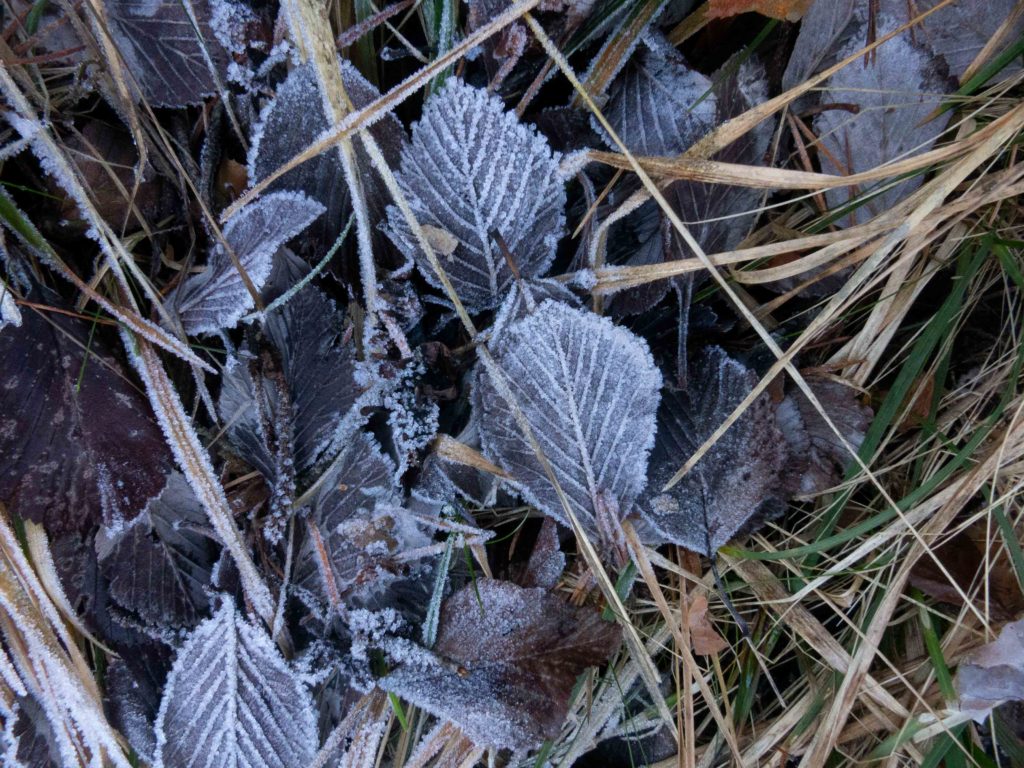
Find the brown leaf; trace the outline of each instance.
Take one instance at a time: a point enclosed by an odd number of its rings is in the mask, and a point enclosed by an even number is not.
[[[595,609],[574,607],[543,589],[526,589],[509,582],[484,579],[457,592],[443,604],[435,652],[407,653],[400,668],[379,681],[382,687],[459,726],[476,744],[520,749],[557,736],[567,713],[570,694],[579,675],[588,667],[605,663],[621,644],[621,630],[617,625],[604,621]]]
[[[697,595],[691,600],[688,612],[688,622],[691,642],[694,652],[699,655],[710,655],[722,652],[730,646],[717,632],[707,614],[708,606],[707,599],[701,595]]]
[[[810,8],[814,0],[708,0],[707,19],[726,18],[744,13],[753,12],[780,20],[794,22],[800,19]],[[832,0],[822,0],[827,3]]]

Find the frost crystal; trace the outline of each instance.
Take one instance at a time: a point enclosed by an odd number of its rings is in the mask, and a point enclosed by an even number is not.
[[[519,405],[582,526],[596,537],[601,494],[612,500],[622,518],[645,485],[648,454],[653,443],[661,376],[643,340],[595,314],[548,300],[532,314],[504,331],[495,356],[504,373],[512,396]],[[546,514],[568,525],[562,506],[531,445],[518,426],[504,392],[488,373],[479,375],[475,394],[484,453],[511,475],[516,489]]]
[[[551,265],[564,225],[565,190],[558,169],[558,158],[535,129],[520,124],[497,97],[453,79],[427,102],[421,119],[413,128],[411,143],[403,150],[398,180],[419,223],[442,231],[455,244],[450,253],[438,256],[460,299],[471,312],[493,307],[501,302],[514,277],[495,235],[500,236],[522,277],[541,277]],[[414,258],[426,279],[438,288],[442,285],[398,208],[389,206],[387,233],[407,257]]]

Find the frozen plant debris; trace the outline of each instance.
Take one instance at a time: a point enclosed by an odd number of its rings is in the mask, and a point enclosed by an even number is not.
[[[270,275],[274,256],[278,249],[309,226],[325,209],[320,203],[297,192],[280,192],[266,195],[242,209],[223,229],[223,236],[255,290],[259,290]],[[212,333],[233,327],[255,303],[240,271],[221,243],[214,246],[206,270],[186,281],[168,300],[169,305],[176,307],[185,330],[191,334]]]
[[[443,604],[434,650],[407,654],[399,667],[381,681],[383,687],[459,726],[478,745],[521,749],[535,746],[546,738],[555,738],[562,727],[575,678],[589,666],[604,664],[620,645],[620,628],[601,619],[597,610],[573,607],[542,589],[528,589],[506,582],[484,579],[459,591]]]
[[[962,710],[970,713],[975,721],[982,722],[991,714],[993,708],[1009,700],[1024,701],[1024,619],[1004,625],[997,639],[978,648],[961,661],[957,669],[956,684]]]

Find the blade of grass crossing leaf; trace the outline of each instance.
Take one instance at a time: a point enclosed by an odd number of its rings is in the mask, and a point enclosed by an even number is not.
[[[436,567],[435,580],[422,631],[422,640],[425,647],[432,648],[436,641],[441,605],[444,595],[445,587],[452,556],[454,539],[458,534],[453,533],[448,536],[442,555]]]

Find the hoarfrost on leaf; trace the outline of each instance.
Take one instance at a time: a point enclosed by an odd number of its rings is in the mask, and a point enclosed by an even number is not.
[[[449,597],[442,606],[437,641],[432,651],[410,647],[391,660],[402,665],[381,680],[380,685],[443,719],[453,722],[476,744],[515,749],[534,747],[546,738],[557,738],[567,713],[570,694],[579,674],[588,667],[605,663],[621,644],[621,629],[615,624],[603,621],[596,609],[575,607],[539,588],[531,589],[492,579],[481,579]]]
[[[183,475],[173,471],[161,495],[151,501],[143,515],[132,525],[119,531],[100,557],[100,568],[110,580],[110,596],[121,607],[137,615],[146,623],[158,628],[189,627],[195,625],[209,603],[204,589],[209,584],[216,551],[212,538],[203,532],[208,524],[205,512]]]
[[[458,242],[451,254],[438,257],[459,297],[469,311],[478,311],[499,305],[514,278],[513,272],[494,235],[501,236],[522,278],[543,276],[554,259],[557,242],[564,230],[565,190],[558,169],[558,157],[534,128],[522,125],[497,97],[451,78],[444,88],[426,102],[421,120],[413,126],[411,143],[403,150],[398,181],[419,223],[446,231]],[[425,278],[437,288],[442,285],[397,206],[388,207],[387,233],[402,252],[417,263]]]
[[[495,357],[506,378],[511,393],[523,413],[582,526],[598,539],[600,507],[611,500],[618,509],[618,518],[626,516],[645,484],[648,454],[654,441],[661,376],[645,343],[639,337],[590,312],[548,300],[526,318],[508,327],[496,348]],[[546,514],[569,526],[557,495],[529,441],[521,432],[505,393],[487,372],[477,377],[475,397],[484,454],[511,475],[513,484],[524,497]]]
[[[758,381],[755,373],[716,347],[707,350],[692,368],[688,390],[665,390],[658,416],[658,435],[651,458],[649,486],[639,506],[644,517],[665,539],[698,553],[710,556],[742,530],[756,524],[783,489],[779,475],[787,458],[786,446],[776,426],[773,408],[764,392],[675,486],[664,493],[663,486],[732,412]]]
[[[280,247],[307,228],[325,209],[320,203],[297,192],[279,192],[265,195],[238,212],[224,228],[223,235],[257,290],[263,286],[271,272],[274,256]],[[184,329],[190,334],[213,333],[233,327],[253,305],[253,300],[231,258],[221,245],[217,243],[212,252],[206,270],[186,280],[168,299],[168,303],[177,307]]]
[[[199,625],[179,650],[166,684],[157,720],[156,768],[305,768],[312,762],[319,741],[312,697],[281,656],[268,635],[240,615],[230,601],[226,602],[211,618]]]

